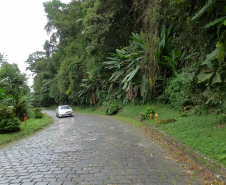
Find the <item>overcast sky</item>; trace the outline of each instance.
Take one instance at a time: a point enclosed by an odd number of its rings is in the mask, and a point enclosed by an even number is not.
[[[43,44],[49,37],[45,31],[44,27],[47,21],[42,3],[48,0],[0,0],[0,9],[1,7],[0,14],[0,53],[4,53],[4,56],[7,55],[9,56],[7,58],[9,63],[17,63],[21,71],[30,74],[26,69],[27,65],[24,63],[30,54],[34,52],[43,50]],[[72,0],[60,0],[64,3],[68,3]],[[32,85],[32,79],[29,80],[29,85]]]

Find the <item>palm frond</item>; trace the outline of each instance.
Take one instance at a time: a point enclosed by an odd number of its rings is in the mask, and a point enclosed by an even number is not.
[[[140,66],[139,66],[131,72],[123,79],[122,83],[124,83],[127,79],[128,82],[132,80],[132,79],[136,74],[137,72],[140,68]]]
[[[193,21],[194,20],[200,17],[214,2],[215,4],[215,0],[209,0],[205,3],[207,4],[203,6],[195,15],[196,16],[193,16],[191,20]]]

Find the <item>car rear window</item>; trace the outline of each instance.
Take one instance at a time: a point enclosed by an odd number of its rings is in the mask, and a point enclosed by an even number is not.
[[[63,106],[58,107],[61,109],[69,109],[71,108],[67,105]]]

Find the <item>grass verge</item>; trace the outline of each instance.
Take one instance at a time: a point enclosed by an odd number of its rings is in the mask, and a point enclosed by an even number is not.
[[[0,134],[0,146],[3,146],[9,143],[17,140],[22,139],[33,134],[42,129],[48,126],[53,122],[52,118],[48,117],[43,117],[42,119],[38,119],[32,118],[27,120],[26,124],[26,128],[23,121],[22,123],[21,121],[21,130],[17,132],[8,134]]]

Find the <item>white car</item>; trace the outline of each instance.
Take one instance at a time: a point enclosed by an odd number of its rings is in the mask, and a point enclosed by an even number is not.
[[[71,107],[67,105],[61,105],[57,107],[56,112],[56,117],[73,116],[73,111]]]

